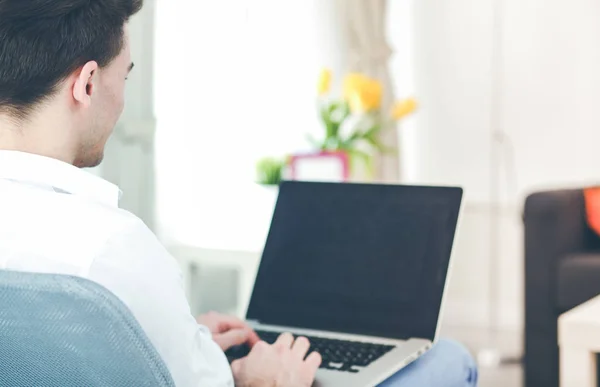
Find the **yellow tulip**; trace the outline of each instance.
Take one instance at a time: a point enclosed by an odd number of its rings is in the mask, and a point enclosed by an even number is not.
[[[332,76],[332,74],[331,70],[327,69],[323,69],[320,74],[318,82],[318,92],[320,96],[324,95],[329,92],[331,84]]]
[[[349,104],[352,112],[361,113],[368,112],[379,109],[381,105],[382,95],[383,88],[379,82],[373,82],[365,85],[362,89],[354,91],[350,96]]]
[[[359,73],[350,73],[344,78],[343,91],[343,96],[345,100],[349,102],[352,95],[358,90],[363,89],[368,80],[365,76]]]
[[[391,116],[396,120],[400,120],[414,112],[417,109],[418,105],[414,98],[409,98],[395,103],[392,109]]]
[[[382,99],[383,89],[382,84],[378,81],[357,73],[351,73],[344,79],[344,99],[349,103],[350,107],[353,112],[369,112],[380,108]]]

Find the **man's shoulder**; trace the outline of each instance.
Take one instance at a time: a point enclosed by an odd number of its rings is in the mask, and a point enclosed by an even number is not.
[[[122,259],[141,250],[141,246],[160,245],[154,235],[138,217],[128,211],[73,195],[59,193],[32,188],[12,185],[0,193],[0,211],[3,215],[3,219],[0,223],[0,251],[10,251],[14,258],[11,262],[23,269],[52,271],[68,273],[81,273],[97,259],[105,254],[116,253]]]
[[[127,229],[138,228],[145,228],[145,225],[141,219],[134,214],[124,209],[99,202],[95,202],[91,201],[86,198],[65,196],[59,201],[54,201],[58,208],[56,209],[72,224],[80,224],[95,228],[95,232],[102,233],[115,234]]]
[[[180,278],[180,270],[173,257],[156,236],[139,217],[125,210],[114,210],[111,215],[104,214],[105,219],[105,227],[113,224],[113,228],[105,228],[105,234],[106,238],[101,249],[95,259],[96,267],[108,266],[114,268],[119,267],[128,272],[147,277],[160,273],[161,278],[169,277]]]
[[[144,250],[148,248],[153,248],[162,247],[158,239],[153,232],[144,222],[141,218],[131,212],[124,209],[116,208],[97,208],[90,214],[99,232],[108,248],[128,249],[132,251],[139,250]]]
[[[97,202],[93,202],[83,198],[66,195],[52,202],[56,207],[42,216],[37,216],[38,221],[45,222],[50,222],[55,225],[56,231],[68,235],[72,246],[79,246],[81,254],[88,253],[96,256],[114,245],[120,245],[127,241],[127,247],[133,249],[134,245],[144,243],[153,243],[154,235],[140,218],[127,210]]]
[[[98,205],[93,208],[89,208],[90,213],[100,227],[105,227],[110,234],[115,234],[127,231],[136,230],[142,232],[150,231],[141,219],[130,211],[124,209],[113,207],[109,207],[102,205]]]

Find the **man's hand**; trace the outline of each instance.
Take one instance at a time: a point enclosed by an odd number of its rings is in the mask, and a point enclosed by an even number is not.
[[[314,381],[316,373],[322,361],[321,356],[315,352],[306,357],[310,344],[306,338],[300,337],[296,341],[290,333],[284,333],[272,346],[262,341],[256,344],[247,357],[234,361],[231,365],[236,387],[310,387]]]
[[[260,341],[259,337],[249,325],[237,318],[223,315],[213,312],[197,317],[197,322],[207,327],[213,335],[213,340],[225,351],[234,346],[244,344],[248,344],[251,348]]]

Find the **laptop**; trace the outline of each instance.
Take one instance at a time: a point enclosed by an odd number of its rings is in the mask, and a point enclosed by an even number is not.
[[[376,386],[427,352],[436,341],[453,244],[463,193],[461,188],[342,183],[304,182],[289,182],[282,183],[247,312],[246,319],[264,341],[273,343],[283,331],[306,337],[311,341],[311,351],[318,351],[324,359],[313,386],[329,387]],[[247,355],[248,347],[236,347],[226,352],[229,362]]]

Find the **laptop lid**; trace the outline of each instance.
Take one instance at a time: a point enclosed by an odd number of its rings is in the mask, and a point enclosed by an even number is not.
[[[265,324],[401,339],[418,338],[435,339],[442,300],[462,196],[462,188],[338,183],[284,182],[281,187],[246,318]]]

